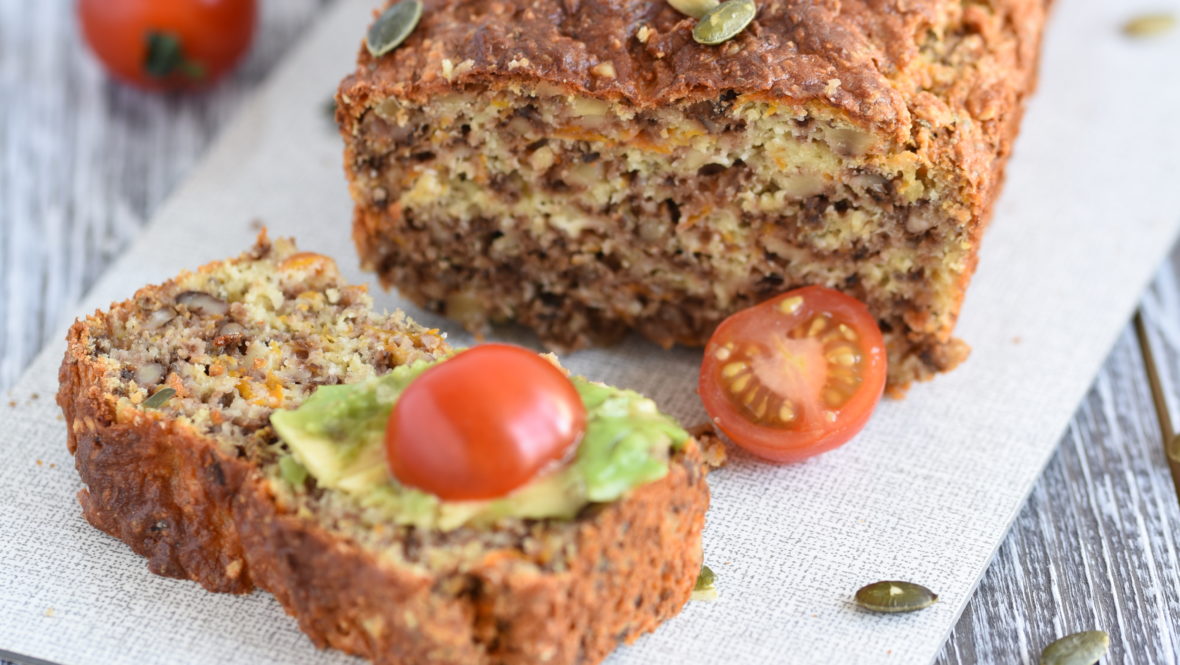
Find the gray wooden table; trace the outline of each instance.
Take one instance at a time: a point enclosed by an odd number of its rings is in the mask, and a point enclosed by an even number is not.
[[[179,183],[222,126],[329,0],[272,0],[264,2],[260,31],[245,65],[213,89],[199,95],[166,97],[141,93],[107,80],[81,46],[69,1],[0,0],[0,391],[11,385],[50,335],[56,334],[85,290],[133,238],[170,190]],[[1164,663],[1180,661],[1180,506],[1167,468],[1139,345],[1129,324],[1080,408],[1057,452],[948,642],[939,663],[1034,663],[1041,647],[1064,633],[1100,627],[1112,635],[1112,663]],[[1162,268],[1145,297],[1143,310],[1169,396],[1180,388],[1180,253]]]

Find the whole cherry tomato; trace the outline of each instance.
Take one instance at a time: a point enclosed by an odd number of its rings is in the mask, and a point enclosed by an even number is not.
[[[196,88],[208,85],[229,70],[247,50],[255,28],[257,12],[255,0],[79,0],[77,8],[83,35],[94,53],[112,74],[122,80],[145,89],[160,90]]]
[[[863,428],[883,393],[886,377],[886,356],[882,335],[873,317],[861,302],[837,291],[821,287],[807,287],[785,293],[728,317],[716,330],[707,344],[699,378],[699,390],[704,406],[719,428],[742,448],[771,461],[786,462],[801,460],[842,445]]]
[[[402,393],[390,414],[385,439],[387,458],[392,473],[400,483],[427,491],[446,500],[490,499],[505,495],[567,457],[586,429],[586,410],[574,385],[558,367],[532,351],[511,345],[484,344],[462,352],[420,374]]]

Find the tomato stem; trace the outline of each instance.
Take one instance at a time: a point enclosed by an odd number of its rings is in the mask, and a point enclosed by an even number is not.
[[[175,33],[153,30],[149,30],[145,36],[147,47],[143,64],[145,72],[153,78],[167,78],[178,72],[191,80],[198,80],[204,77],[205,69],[202,64],[185,58],[180,38]]]

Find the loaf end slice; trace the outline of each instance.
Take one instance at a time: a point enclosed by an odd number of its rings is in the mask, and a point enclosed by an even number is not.
[[[84,486],[78,495],[86,520],[146,557],[153,573],[196,581],[209,590],[244,593],[258,587],[272,592],[317,646],[338,648],[380,663],[593,663],[677,613],[687,600],[701,563],[700,536],[709,496],[700,446],[693,440],[672,458],[668,475],[611,504],[590,505],[573,520],[510,520],[491,529],[466,527],[444,532],[390,524],[338,492],[284,483],[278,464],[286,449],[268,424],[276,408],[294,408],[319,385],[358,382],[403,364],[440,358],[451,352],[443,337],[396,314],[375,314],[364,288],[344,283],[330,258],[298,251],[291,241],[263,239],[249,253],[138,291],[133,298],[78,321],[70,330],[58,398],[67,422],[70,448]],[[160,405],[151,406],[165,387],[176,393]]]

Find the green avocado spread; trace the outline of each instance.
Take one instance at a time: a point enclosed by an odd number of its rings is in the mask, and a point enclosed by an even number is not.
[[[635,392],[614,388],[579,377],[570,377],[587,410],[587,429],[571,459],[558,469],[538,477],[504,497],[483,501],[447,501],[429,493],[402,485],[390,474],[384,453],[384,431],[390,411],[407,385],[435,363],[421,362],[392,369],[388,374],[354,385],[320,386],[298,409],[276,411],[270,418],[275,430],[292,452],[278,461],[282,480],[299,487],[310,475],[319,486],[353,495],[364,507],[379,509],[397,523],[448,531],[462,525],[486,525],[505,518],[572,518],[585,504],[614,501],[632,489],[665,476],[671,451],[683,445],[689,435],[669,417],[660,413],[652,401]]]

